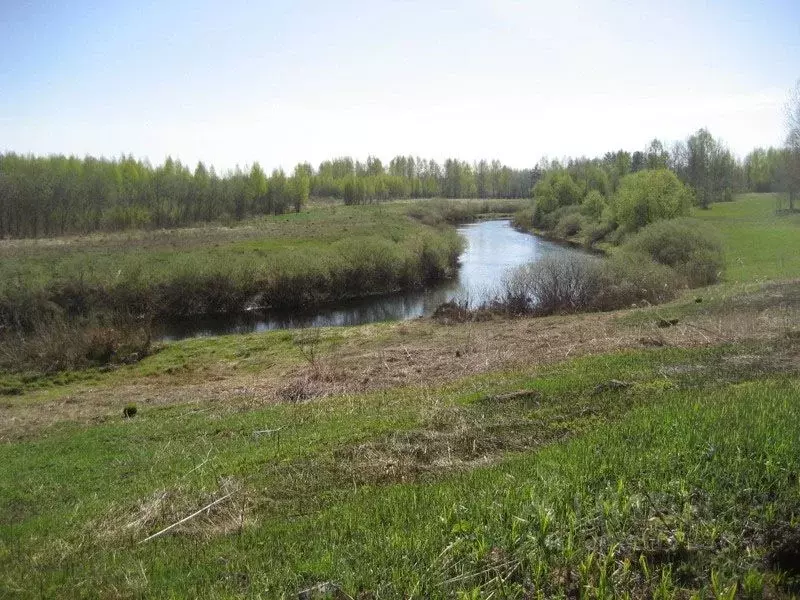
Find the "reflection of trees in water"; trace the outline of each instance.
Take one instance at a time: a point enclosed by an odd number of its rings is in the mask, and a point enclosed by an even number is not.
[[[282,329],[333,326],[351,326],[374,322],[409,319],[432,315],[438,306],[447,301],[465,302],[474,308],[494,297],[501,289],[507,272],[513,268],[555,254],[571,253],[575,251],[514,230],[508,221],[488,221],[459,228],[467,240],[467,248],[462,256],[458,279],[427,289],[355,300],[327,309],[323,308],[309,313],[266,311],[210,318],[202,318],[162,324],[160,333],[163,339],[180,339],[188,337],[246,333]]]

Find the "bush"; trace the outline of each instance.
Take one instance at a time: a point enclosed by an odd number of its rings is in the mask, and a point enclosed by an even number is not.
[[[593,224],[586,228],[585,245],[589,248],[593,247],[594,245],[603,240],[610,234],[615,231],[616,227],[613,222],[599,222]]]
[[[534,212],[534,208],[526,208],[516,212],[513,216],[512,220],[512,224],[515,228],[527,231],[533,228],[534,224],[533,220]]]
[[[113,363],[131,363],[146,357],[151,351],[151,335],[149,323],[122,322],[108,326],[71,321],[59,316],[41,320],[31,331],[4,331],[0,337],[0,371],[13,372],[31,372],[48,374],[66,370],[107,365]]]
[[[657,263],[643,255],[621,251],[603,262],[603,285],[595,301],[595,310],[612,310],[631,306],[639,303],[658,304],[674,299],[679,291],[687,286],[684,278],[672,268]]]
[[[721,241],[714,231],[705,224],[696,220],[686,218],[655,223],[644,228],[624,246],[627,251],[646,255],[656,262],[673,268],[685,278],[690,286],[697,287],[718,282],[724,270],[724,255]]]
[[[555,234],[561,238],[568,238],[577,234],[581,231],[583,224],[580,214],[574,213],[569,213],[561,218],[558,222],[555,228]]]
[[[622,252],[608,260],[579,255],[563,257],[549,257],[519,268],[508,279],[502,296],[494,300],[490,305],[492,309],[514,314],[546,315],[560,313],[604,311],[627,307],[642,302],[656,304],[672,299],[684,285],[682,278],[671,268],[655,263],[645,256]]]
[[[581,188],[567,171],[563,170],[550,172],[534,186],[533,195],[535,203],[533,217],[534,225],[538,227],[542,226],[543,219],[561,207],[572,206],[580,203],[582,196]],[[552,226],[544,228],[551,229],[556,224],[557,218]]]
[[[688,215],[691,204],[691,193],[671,171],[664,169],[646,170],[631,174],[623,178],[613,204],[615,218],[622,228],[628,231],[636,231],[653,222]]]
[[[579,218],[580,216],[580,207],[576,205],[572,205],[559,208],[552,212],[544,215],[540,220],[537,226],[544,230],[551,231],[555,231],[559,223],[572,215]]]

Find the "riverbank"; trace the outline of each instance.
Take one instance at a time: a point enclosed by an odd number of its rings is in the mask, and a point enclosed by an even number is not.
[[[450,224],[476,218],[498,208],[506,211],[514,202],[432,201],[421,203],[396,203],[368,206],[316,206],[304,212],[254,220],[232,228],[218,225],[174,230],[144,231],[41,240],[0,240],[0,329],[5,349],[0,352],[0,368],[37,368],[24,357],[51,371],[106,361],[114,355],[124,359],[143,355],[150,340],[150,324],[155,320],[241,313],[247,309],[304,310],[346,300],[416,289],[454,276],[463,243]],[[42,351],[49,355],[43,360],[33,361]]]

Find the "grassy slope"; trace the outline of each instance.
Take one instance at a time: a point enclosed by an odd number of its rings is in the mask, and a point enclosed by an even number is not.
[[[735,588],[746,597],[788,594],[791,582],[777,573],[788,566],[782,547],[791,548],[800,535],[794,516],[800,509],[797,464],[800,458],[796,335],[771,340],[693,350],[667,348],[589,357],[541,369],[526,369],[463,379],[442,387],[406,388],[336,397],[308,403],[232,409],[188,404],[145,408],[133,421],[114,418],[83,424],[59,423],[24,440],[0,445],[0,587],[7,595],[273,597],[332,580],[353,596],[365,589],[380,597],[448,597],[457,592],[521,598],[524,594],[610,596],[613,591],[670,597],[688,589],[723,598]],[[800,269],[775,260],[776,252],[795,242],[780,221],[781,236],[771,236],[765,198],[749,198],[702,213],[702,218],[716,219],[733,259],[750,256],[741,271],[731,264],[731,281],[757,280],[762,274],[796,278]],[[223,368],[252,345],[256,371],[271,335],[178,342],[135,368],[159,372],[176,361],[192,368]],[[140,545],[139,540],[232,490],[233,497],[172,535]],[[516,399],[497,400],[495,394],[522,389],[536,392]],[[282,360],[292,341],[276,340],[274,360]],[[112,390],[121,373],[97,374]],[[762,241],[758,253],[745,250],[753,237]],[[614,379],[633,384],[622,389],[606,385]]]

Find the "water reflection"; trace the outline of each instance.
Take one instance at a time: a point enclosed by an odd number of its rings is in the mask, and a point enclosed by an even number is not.
[[[515,230],[511,227],[510,220],[495,220],[466,225],[458,228],[468,244],[462,255],[458,278],[427,289],[356,300],[307,313],[275,311],[250,313],[230,316],[197,318],[163,323],[158,326],[158,336],[167,341],[192,337],[310,327],[359,325],[374,322],[409,319],[431,315],[440,304],[452,300],[465,300],[476,306],[492,297],[502,284],[505,276],[514,267],[555,254],[571,253],[576,251]]]

